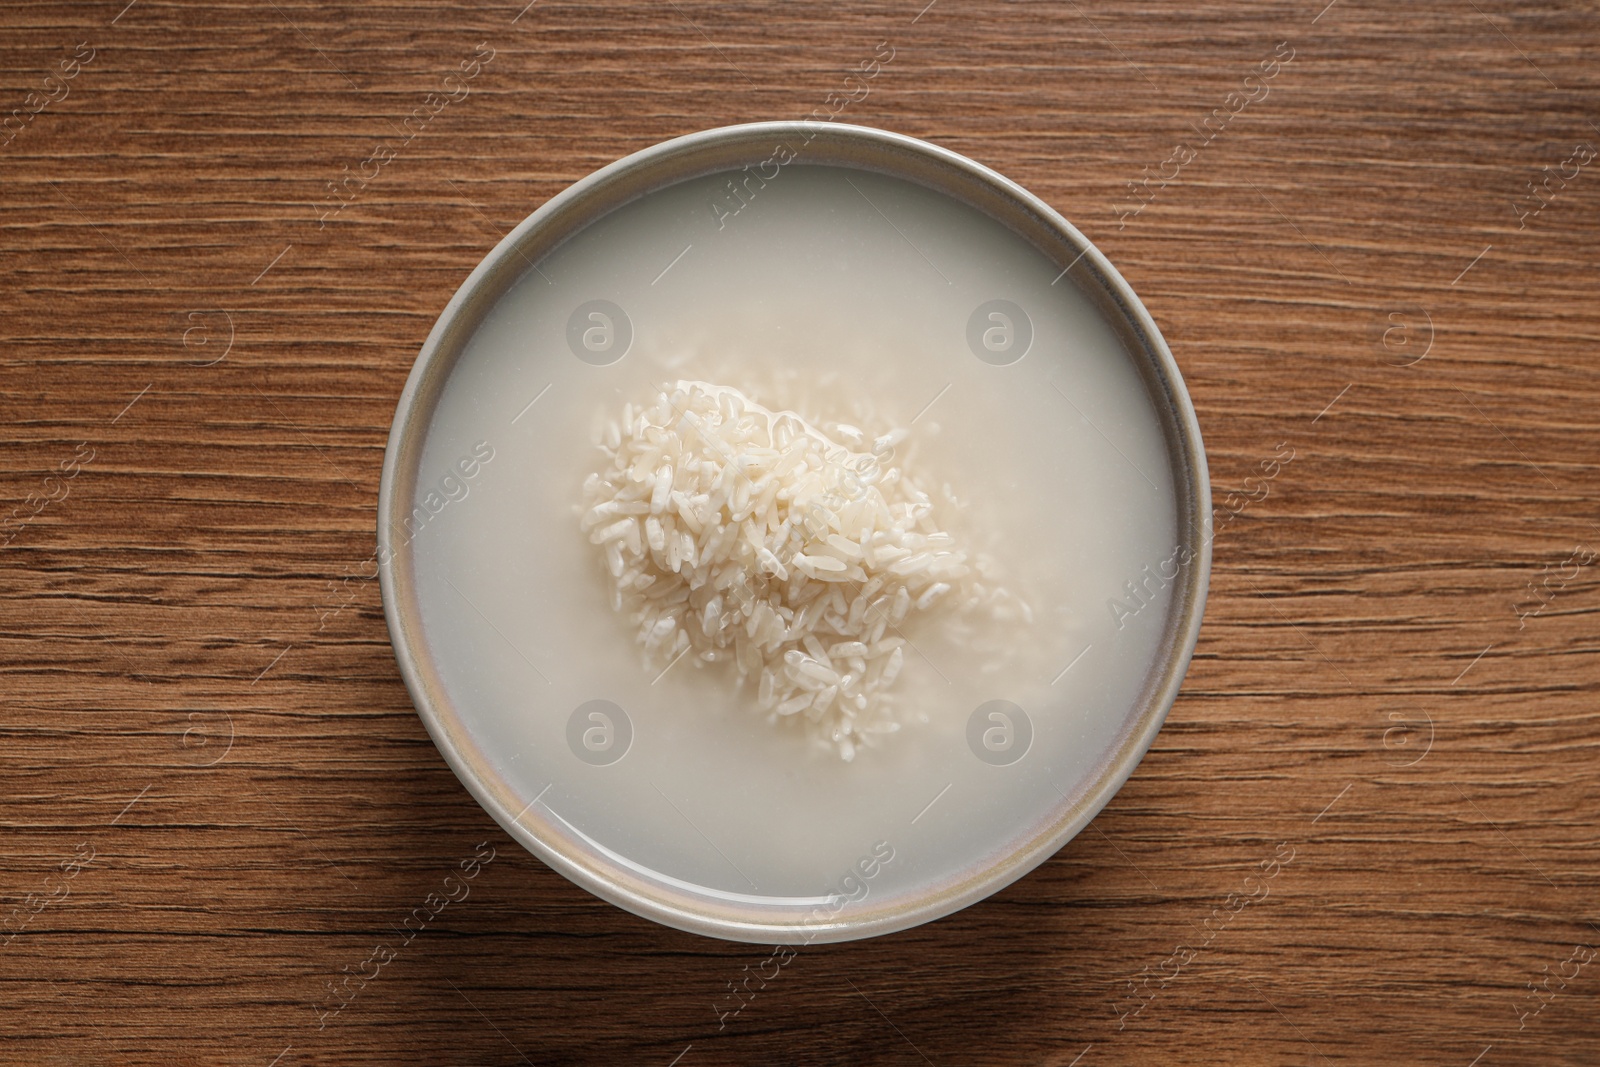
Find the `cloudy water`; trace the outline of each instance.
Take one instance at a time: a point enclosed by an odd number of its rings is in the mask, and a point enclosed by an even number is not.
[[[640,870],[726,896],[811,898],[827,893],[880,842],[894,851],[869,886],[874,903],[943,880],[1001,850],[1078,792],[1122,732],[1158,652],[1173,590],[1177,520],[1172,473],[1159,419],[1132,360],[1091,302],[1040,253],[989,218],[923,187],[862,171],[792,164],[738,205],[721,176],[695,180],[649,195],[596,222],[530,270],[488,316],[452,373],[427,434],[412,547],[426,633],[453,701],[502,776],[568,826]],[[1004,585],[1031,605],[1032,624],[956,639],[932,619],[911,627],[899,692],[912,711],[901,731],[847,763],[759,713],[729,665],[644,665],[631,628],[611,608],[602,552],[578,529],[582,480],[605,463],[593,444],[598,427],[678,378],[732,385],[768,407],[857,425],[870,434],[910,428],[894,455],[925,484],[947,484],[964,507],[938,513],[940,526],[994,559]]]

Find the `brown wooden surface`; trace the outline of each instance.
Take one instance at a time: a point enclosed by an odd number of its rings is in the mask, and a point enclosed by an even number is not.
[[[0,110],[9,114],[84,42],[95,56],[0,152],[0,516],[37,494],[60,494],[1,550],[0,885],[0,942],[0,1062],[24,1064],[966,1064],[1265,1063],[1585,1064],[1600,1061],[1600,964],[1562,980],[1600,939],[1599,566],[1565,562],[1599,546],[1600,165],[1586,166],[1522,229],[1512,205],[1581,143],[1599,145],[1594,5],[1467,0],[1121,5],[1099,0],[840,4],[522,3],[14,2],[0,9]],[[1205,628],[1184,690],[1153,750],[1094,827],[1022,882],[951,918],[885,939],[805,950],[720,1033],[717,999],[764,950],[684,935],[624,914],[556,876],[503,835],[458,784],[421,727],[395,669],[375,583],[364,579],[387,423],[416,351],[449,295],[496,239],[543,201],[596,167],[669,136],[732,122],[807,116],[883,40],[896,58],[843,118],[927,138],[999,169],[1057,206],[1110,255],[1165,329],[1198,408],[1218,492],[1238,487],[1284,441],[1297,457],[1219,537]],[[495,59],[337,218],[318,228],[327,182],[354,168],[482,42]],[[485,840],[496,857],[448,910],[319,1030],[326,993]],[[1296,57],[1140,214],[1118,225],[1126,183],[1153,169],[1283,41]],[[1264,860],[1293,851],[1264,898],[1202,932]],[[1548,578],[1547,608],[1522,620],[1512,606]]]

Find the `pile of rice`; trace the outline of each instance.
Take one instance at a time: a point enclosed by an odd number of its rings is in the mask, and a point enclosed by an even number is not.
[[[625,405],[621,422],[609,422],[599,443],[607,466],[584,481],[581,527],[605,555],[613,606],[635,629],[649,665],[664,670],[686,654],[696,666],[731,660],[741,685],[754,682],[759,706],[775,722],[802,723],[811,739],[851,761],[859,748],[901,728],[891,690],[911,653],[901,629],[918,613],[987,611],[994,618],[1030,618],[1026,604],[985,580],[988,560],[974,561],[936,522],[934,501],[903,468],[890,463],[905,429],[871,438],[851,424],[829,423],[821,430],[793,412],[771,412],[731,387],[679,380],[642,408]]]

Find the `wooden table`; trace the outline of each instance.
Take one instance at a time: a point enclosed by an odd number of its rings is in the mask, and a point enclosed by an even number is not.
[[[0,232],[5,600],[0,824],[0,1061],[22,1064],[961,1064],[1264,1063],[1587,1064],[1599,1061],[1600,653],[1600,434],[1596,428],[1600,205],[1593,7],[1481,0],[1240,2],[1128,7],[1102,1],[792,4],[326,3],[38,2],[0,10]],[[1205,628],[1185,688],[1153,750],[1094,826],[1020,883],[953,917],[886,939],[805,950],[720,1032],[714,1005],[765,950],[685,935],[630,916],[566,882],[509,840],[463,790],[425,734],[397,673],[370,568],[378,477],[393,406],[423,337],[462,277],[512,225],[575,179],[633,150],[701,127],[809,115],[883,41],[895,59],[841,118],[924,137],[1000,169],[1056,206],[1108,252],[1166,331],[1197,404],[1219,499],[1284,446],[1296,457],[1219,535]],[[469,856],[490,856],[470,888],[342,1007],[330,992]],[[427,125],[380,167],[372,155],[420,107]]]

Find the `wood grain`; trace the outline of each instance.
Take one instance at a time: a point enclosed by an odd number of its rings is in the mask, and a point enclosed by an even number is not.
[[[1513,205],[1580,143],[1599,144],[1593,5],[1475,0],[1146,3],[593,3],[15,2],[0,9],[0,115],[22,108],[82,42],[95,54],[0,151],[0,505],[69,490],[4,538],[0,745],[0,1061],[31,1064],[940,1064],[1280,1063],[1581,1064],[1600,1059],[1600,968],[1554,980],[1576,948],[1600,945],[1599,567],[1577,567],[1537,617],[1513,609],[1578,550],[1600,546],[1598,173],[1586,166],[1521,225]],[[1235,488],[1283,441],[1296,459],[1219,537],[1206,625],[1182,697],[1141,769],[1090,829],[1022,882],[953,917],[891,938],[804,950],[748,1009],[719,1031],[715,998],[765,951],[665,930],[597,901],[512,845],[458,784],[423,731],[394,667],[375,583],[356,577],[372,554],[376,490],[388,422],[418,346],[458,283],[506,229],[593,168],[667,137],[724,123],[805,116],[882,40],[897,57],[847,119],[931,139],[1018,179],[1086,230],[1140,292],[1172,343],[1199,411],[1217,492]],[[472,889],[320,1029],[326,986],[357,966],[482,841],[496,852]],[[495,59],[355,200],[323,226],[328,183],[358,162],[482,42]],[[1295,59],[1135,217],[1118,218],[1128,194],[1281,43]],[[1206,925],[1273,854],[1293,856],[1258,903]],[[44,479],[92,450],[67,482]]]

